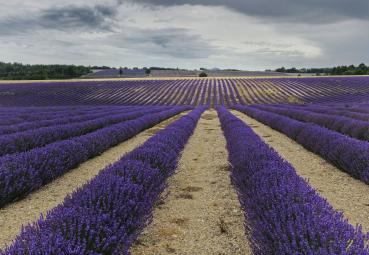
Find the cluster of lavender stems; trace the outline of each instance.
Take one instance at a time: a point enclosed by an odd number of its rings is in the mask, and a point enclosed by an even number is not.
[[[181,152],[193,132],[198,120],[205,108],[200,106],[187,115],[174,122],[152,137],[142,145],[126,155],[117,162],[103,170],[93,179],[65,198],[64,202],[52,210],[45,216],[41,216],[40,220],[33,224],[25,227],[14,243],[0,254],[4,255],[17,254],[29,255],[34,254],[129,254],[129,249],[139,234],[151,219],[153,206],[164,189],[167,178],[174,173]]]
[[[308,185],[306,181],[297,175],[295,169],[278,155],[274,150],[267,145],[243,122],[223,107],[217,107],[218,113],[223,131],[227,141],[232,183],[236,187],[245,216],[246,233],[251,244],[253,254],[258,255],[273,254],[282,255],[286,254],[343,255],[369,254],[369,248],[367,244],[369,235],[362,233],[360,225],[355,228],[344,219],[341,213],[336,211]]]

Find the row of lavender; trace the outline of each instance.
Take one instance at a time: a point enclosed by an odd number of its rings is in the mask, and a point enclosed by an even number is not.
[[[37,113],[36,114],[38,120],[32,120],[33,116],[33,113],[27,113],[24,118],[20,115],[12,118],[4,116],[1,116],[2,120],[8,124],[0,125],[0,135],[8,134],[33,129],[44,127],[47,127],[72,123],[76,123],[95,119],[103,117],[107,115],[113,115],[119,113],[124,113],[130,111],[126,107],[122,107],[116,110],[114,109],[108,108],[102,111],[97,110],[93,112],[74,113],[72,111],[60,114],[54,113],[47,114]],[[9,122],[14,122],[10,124]]]
[[[363,234],[360,227],[355,228],[344,219],[341,213],[337,212],[322,198],[300,177],[296,173],[295,169],[268,146],[244,123],[224,108],[217,108],[227,143],[231,172],[232,181],[238,191],[240,201],[245,213],[246,223],[246,231],[252,246],[253,254],[259,255],[271,254],[369,254],[369,247],[367,246],[368,236]]]
[[[14,107],[4,107],[0,108],[0,127],[11,125],[22,124],[30,124],[36,121],[49,121],[56,120],[60,118],[75,117],[80,117],[93,114],[102,113],[116,112],[120,110],[129,110],[138,106],[103,106],[99,107],[87,106],[79,106],[77,107]]]
[[[310,122],[334,131],[359,139],[369,141],[369,115],[363,114],[354,113],[347,111],[337,111],[333,109],[329,109],[324,111],[318,112],[314,112],[316,108],[304,107],[304,108],[292,105],[284,105],[272,106],[264,105],[254,106],[259,109],[283,115],[296,120],[304,122]],[[357,119],[359,118],[364,120]]]
[[[0,135],[0,156],[2,156],[13,153],[27,151],[37,147],[41,147],[54,142],[86,134],[111,125],[132,119],[137,118],[146,114],[149,114],[169,109],[165,107],[151,107],[149,108],[140,107],[127,110],[119,110],[116,112],[112,111],[103,113],[99,116],[95,115],[92,120],[90,115],[86,121],[85,116],[75,119],[71,122],[65,123],[65,119],[61,118],[54,120],[51,126],[40,127],[39,123],[45,123],[42,121],[33,122],[31,125],[27,125],[26,129],[18,133],[18,126],[16,125],[7,126],[1,129],[0,130],[5,130],[8,134]],[[24,122],[20,124],[24,127]]]
[[[366,141],[362,141],[328,129],[309,122],[302,122],[274,112],[280,112],[276,108],[270,107],[271,111],[266,111],[267,107],[237,106],[233,108],[249,115],[251,117],[285,134],[292,139],[296,141],[309,150],[321,156],[325,159],[338,167],[352,176],[368,184],[369,184],[369,143]],[[281,108],[281,111],[285,112],[285,108]],[[327,114],[327,120],[329,115]]]
[[[323,77],[319,78],[253,78],[205,79],[152,80],[100,81],[71,82],[63,83],[6,84],[0,84],[0,106],[33,106],[68,105],[188,105],[202,105],[211,106],[222,105],[229,106],[237,104],[245,105],[250,104],[293,103],[300,102],[311,103],[356,102],[369,100],[369,77]]]
[[[163,191],[167,177],[174,173],[179,155],[193,131],[197,122],[205,108],[198,108],[170,125],[142,145],[125,156],[119,161],[100,172],[99,175],[69,196],[65,198],[64,203],[58,206],[47,214],[46,218],[42,218],[36,223],[25,228],[17,238],[12,246],[0,253],[4,254],[128,254],[129,248],[140,232],[150,219],[153,206],[159,195]],[[131,126],[138,130],[143,127],[137,122]],[[117,134],[109,134],[110,138]]]
[[[6,148],[17,148],[11,152],[18,152],[0,157],[0,207],[12,201],[19,199],[33,191],[38,189],[69,170],[74,168],[83,162],[100,154],[111,147],[128,139],[137,134],[143,130],[153,126],[158,123],[183,111],[191,109],[191,107],[186,106],[168,107],[155,109],[135,108],[129,109],[127,113],[123,113],[80,123],[73,123],[65,125],[57,125],[46,129],[42,128],[0,136],[0,142],[10,138],[9,137],[13,138],[12,142],[9,147],[3,146],[0,151],[4,152]],[[96,123],[101,124],[97,128]],[[92,123],[92,126],[86,125]],[[61,128],[64,130],[61,134]]]
[[[313,112],[326,114],[337,115],[348,117],[360,120],[369,120],[369,115],[368,117],[369,109],[369,105],[368,105],[364,103],[354,103],[352,104],[329,104],[325,105],[317,104],[304,104],[298,105],[294,104],[292,105],[298,109],[299,109],[311,111]],[[274,105],[277,106],[286,106],[284,105]]]

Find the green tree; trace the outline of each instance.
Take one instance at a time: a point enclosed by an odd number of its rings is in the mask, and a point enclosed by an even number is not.
[[[0,79],[15,79],[20,80],[25,79],[29,80],[40,79],[63,79],[76,78],[91,72],[91,67],[80,66],[70,65],[26,65],[19,63],[8,63],[0,62]]]

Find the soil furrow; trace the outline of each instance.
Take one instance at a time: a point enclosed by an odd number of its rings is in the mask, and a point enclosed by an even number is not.
[[[210,255],[227,254],[251,254],[244,232],[244,217],[235,191],[230,181],[225,138],[222,133],[216,111],[210,110],[203,114],[193,135],[183,151],[176,174],[169,178],[167,192],[155,207],[152,223],[146,228],[135,246],[131,249],[132,255],[177,254],[183,255],[192,254]]]

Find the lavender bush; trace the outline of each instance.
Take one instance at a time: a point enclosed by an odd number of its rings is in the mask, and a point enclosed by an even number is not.
[[[254,106],[259,109],[283,115],[300,121],[313,123],[327,128],[350,136],[362,140],[369,140],[369,121],[364,121],[355,119],[348,117],[343,116],[333,115],[322,113],[317,113],[304,110],[299,107],[289,106],[285,106],[281,107],[275,106],[259,105],[261,106]]]
[[[159,195],[165,187],[165,181],[175,170],[180,153],[189,139],[204,108],[198,108],[189,114],[176,121],[150,139],[141,146],[125,156],[121,160],[105,169],[91,181],[66,198],[63,204],[55,208],[33,225],[27,226],[17,238],[12,246],[1,253],[2,255],[19,254],[27,255],[32,254],[129,254],[128,250],[140,232],[150,219],[153,206]]]
[[[77,136],[83,135],[114,124],[125,121],[137,118],[149,113],[153,113],[165,110],[165,108],[139,108],[126,113],[120,113],[113,115],[109,115],[91,120],[65,124],[28,130],[11,134],[0,136],[0,156],[2,156],[18,152],[23,152],[37,147],[41,147],[53,142],[66,139]]]
[[[310,123],[300,122],[284,116],[260,110],[252,107],[242,106],[235,106],[234,109],[238,110],[263,123],[285,134],[292,139],[296,141],[309,150],[321,156],[325,159],[352,176],[368,184],[369,184],[369,144],[366,142],[358,140]]]
[[[320,105],[311,104],[307,105],[293,105],[293,107],[295,107],[299,109],[313,112],[318,113],[326,114],[343,116],[351,118],[365,121],[369,121],[369,116],[367,113],[357,112],[353,109],[347,108],[343,108],[341,107],[343,106],[334,104],[335,105]],[[290,107],[290,105],[277,105],[275,106],[286,107]]]
[[[285,161],[272,149],[265,144],[247,125],[223,108],[219,107],[218,112],[227,142],[232,182],[238,190],[239,199],[245,212],[246,224],[246,231],[251,243],[254,255],[277,254],[303,254],[340,255],[369,254],[369,248],[366,244],[369,236],[363,234],[360,227],[355,228],[351,225],[322,198],[300,177],[296,173],[293,167]]]
[[[80,106],[78,110],[74,109],[67,109],[61,110],[60,107],[55,107],[53,112],[51,107],[50,110],[46,110],[50,107],[21,107],[17,108],[9,107],[0,108],[6,112],[2,114],[1,113],[0,126],[5,126],[25,123],[30,122],[50,120],[56,120],[60,118],[80,116],[88,114],[102,112],[108,109],[112,110],[123,109],[123,108],[127,110],[131,108],[127,106],[121,107],[113,106],[103,107],[106,109],[101,109],[101,107],[92,107]]]
[[[0,135],[8,134],[18,132],[34,129],[37,129],[43,127],[47,127],[67,124],[72,123],[76,123],[91,120],[98,118],[105,117],[108,115],[112,115],[126,113],[130,112],[134,110],[138,110],[139,109],[130,109],[126,107],[116,108],[110,107],[100,111],[95,111],[91,113],[80,114],[76,115],[71,112],[66,112],[65,115],[59,116],[55,119],[51,119],[31,121],[27,121],[12,125],[0,126]],[[40,113],[38,113],[38,116],[44,116]]]
[[[26,152],[5,156],[0,159],[0,207],[12,201],[23,197],[33,191],[38,189],[71,169],[75,168],[81,163],[100,154],[111,147],[130,138],[145,129],[151,127],[160,122],[185,110],[190,108],[183,106],[161,112],[148,114],[136,119],[124,122],[81,136],[58,142]]]

